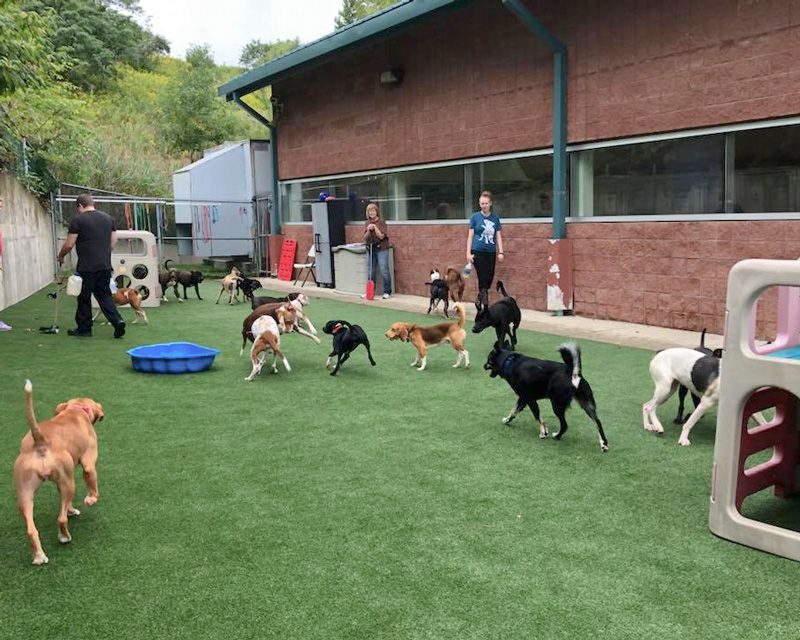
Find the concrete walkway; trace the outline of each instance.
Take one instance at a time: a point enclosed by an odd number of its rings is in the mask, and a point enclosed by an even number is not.
[[[522,309],[522,329],[579,339],[585,339],[631,347],[654,350],[678,346],[693,348],[699,345],[700,334],[696,332],[607,320],[600,320],[577,316],[555,316],[546,312]],[[396,294],[386,301],[378,296],[369,302],[357,295],[307,284],[303,287],[294,287],[291,282],[282,281],[275,278],[259,278],[265,289],[282,293],[301,290],[310,297],[334,299],[355,304],[366,304],[424,314],[427,310],[430,299],[417,296]],[[722,336],[707,333],[705,345],[713,349],[722,346]],[[474,319],[476,307],[470,302],[465,304],[468,319]],[[443,317],[440,310],[436,317],[431,323],[439,322]]]

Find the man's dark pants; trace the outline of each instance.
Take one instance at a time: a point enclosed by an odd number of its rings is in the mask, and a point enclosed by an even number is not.
[[[101,270],[90,272],[80,272],[83,281],[81,291],[78,297],[77,310],[75,316],[77,330],[82,333],[91,332],[92,324],[92,315],[91,296],[94,295],[103,313],[109,322],[115,326],[123,321],[111,296],[110,286],[111,270]]]

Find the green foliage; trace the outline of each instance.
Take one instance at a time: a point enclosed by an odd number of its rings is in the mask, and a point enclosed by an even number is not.
[[[232,135],[234,130],[233,117],[225,108],[225,101],[216,95],[214,88],[216,84],[215,67],[207,46],[193,46],[187,52],[186,57],[188,66],[184,73],[166,90],[164,97],[164,138],[172,151],[188,153],[191,160],[199,159],[204,149],[219,144]]]
[[[65,75],[66,79],[82,89],[93,91],[107,88],[116,75],[116,64],[121,63],[139,69],[152,69],[154,54],[170,51],[166,41],[144,29],[130,16],[117,11],[115,6],[134,12],[139,10],[137,0],[26,0],[26,9],[47,15],[55,11],[58,15],[52,40],[55,47],[68,56],[72,63]]]
[[[281,56],[299,47],[300,43],[298,38],[284,40],[279,40],[263,43],[258,39],[252,40],[245,45],[240,56],[240,63],[247,69],[252,69]]]
[[[341,9],[334,20],[335,28],[339,29],[347,25],[357,21],[395,4],[398,0],[343,0]]]
[[[54,52],[51,39],[55,28],[56,17],[52,11],[40,13],[23,10],[20,2],[13,1],[0,4],[0,81],[0,96],[8,94],[24,87],[32,88],[42,86],[56,78],[63,69],[64,63],[63,57]]]

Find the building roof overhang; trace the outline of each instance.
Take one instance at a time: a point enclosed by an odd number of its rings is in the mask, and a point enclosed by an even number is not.
[[[404,0],[393,5],[382,11],[344,27],[315,41],[302,46],[282,56],[237,77],[224,84],[218,89],[219,95],[225,96],[227,101],[231,101],[268,86],[281,79],[286,78],[323,62],[340,53],[379,38],[386,37],[438,12],[456,9],[469,3],[473,0]]]

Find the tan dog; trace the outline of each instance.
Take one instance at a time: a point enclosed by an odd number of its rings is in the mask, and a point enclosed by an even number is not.
[[[245,381],[251,381],[260,373],[269,350],[273,352],[272,372],[277,373],[276,359],[280,358],[287,372],[292,371],[289,363],[280,348],[280,334],[293,330],[295,322],[295,309],[288,305],[277,310],[278,322],[270,315],[262,315],[254,321],[251,330],[255,338],[251,351],[252,371]]]
[[[84,500],[85,505],[94,505],[99,497],[96,471],[95,467],[98,454],[97,438],[93,426],[96,422],[104,419],[104,412],[100,404],[89,398],[77,398],[57,405],[54,417],[37,425],[33,407],[32,384],[28,379],[25,385],[25,401],[30,432],[22,439],[19,455],[14,466],[14,478],[19,510],[27,528],[27,533],[33,553],[33,565],[47,564],[48,559],[42,548],[38,531],[33,520],[34,494],[45,480],[51,480],[57,484],[61,503],[58,521],[60,531],[58,537],[62,545],[72,540],[68,527],[68,516],[81,513],[72,505],[75,490],[74,469],[76,464],[81,464],[88,492]]]
[[[465,320],[465,312],[463,304],[459,302],[454,305],[460,317],[457,322],[447,322],[431,326],[421,326],[414,324],[402,322],[395,322],[385,334],[386,338],[390,340],[400,339],[405,342],[411,342],[417,350],[417,356],[410,366],[420,365],[417,370],[422,371],[426,369],[427,361],[427,349],[448,341],[458,353],[458,358],[453,367],[457,368],[464,359],[466,369],[470,367],[469,354],[464,347],[466,333],[463,328]]]
[[[234,304],[234,297],[238,303],[238,281],[241,274],[239,270],[235,267],[233,267],[230,273],[223,278],[221,284],[221,290],[215,303],[217,305],[223,293],[227,291],[229,295],[229,303],[230,305]]]
[[[145,312],[141,306],[142,297],[139,291],[132,288],[124,287],[119,289],[111,295],[117,307],[128,305],[134,310],[135,318],[132,324],[137,323],[140,316],[145,323],[149,323]],[[95,322],[101,313],[99,309],[93,318]]]
[[[445,274],[444,280],[448,287],[452,301],[455,302],[461,302],[463,299],[463,295],[465,288],[465,282],[460,271],[457,270],[452,267],[448,267]]]

